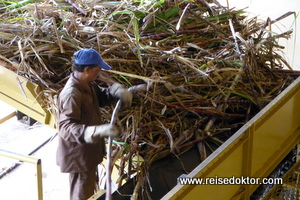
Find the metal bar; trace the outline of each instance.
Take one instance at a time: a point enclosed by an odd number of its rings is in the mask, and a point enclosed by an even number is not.
[[[39,159],[33,158],[33,157],[20,154],[8,151],[1,149],[0,150],[0,155],[10,158],[16,159],[22,161],[33,164],[37,164],[38,160]]]
[[[16,116],[16,112],[15,111],[11,113],[4,117],[0,119],[0,124],[1,124],[15,116]]]
[[[37,176],[37,180],[38,198],[39,200],[43,200],[43,195],[42,178],[42,172],[41,159],[34,158],[30,156],[23,155],[16,153],[8,151],[1,149],[0,150],[0,156],[2,156],[18,160],[29,163],[33,164],[36,166]]]
[[[111,200],[112,198],[111,180],[111,169],[112,165],[111,160],[112,144],[112,140],[113,140],[111,136],[109,137],[108,138],[108,142],[107,155],[107,159],[106,180],[106,200]],[[119,109],[121,105],[121,100],[118,100],[118,101],[113,111],[112,116],[110,123],[110,124],[114,125],[116,121],[116,117]]]
[[[37,177],[37,184],[38,198],[39,200],[43,200],[43,192],[42,177],[42,168],[41,161],[39,158],[36,165]]]
[[[9,173],[19,166],[22,163],[18,162],[20,163],[16,163],[10,167],[6,169],[0,173],[0,179],[5,176],[5,175]],[[49,138],[44,142],[42,143],[38,146],[32,151],[26,156],[31,156],[33,154],[46,144],[53,138],[53,136]]]

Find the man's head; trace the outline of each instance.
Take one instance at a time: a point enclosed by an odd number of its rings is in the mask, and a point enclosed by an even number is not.
[[[80,72],[84,70],[85,67],[99,67],[106,70],[110,70],[112,68],[105,62],[104,62],[100,54],[96,51],[92,49],[83,49],[74,53],[74,69]]]

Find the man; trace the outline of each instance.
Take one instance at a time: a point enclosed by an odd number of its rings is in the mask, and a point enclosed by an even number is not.
[[[104,137],[110,136],[114,137],[119,134],[119,130],[114,125],[106,124],[101,124],[102,122],[99,106],[104,106],[115,101],[117,99],[122,99],[122,105],[131,105],[132,95],[125,87],[118,83],[113,79],[107,76],[102,70],[110,70],[111,68],[102,58],[98,52],[92,49],[83,49],[74,53],[74,62],[73,64],[74,70],[60,94],[58,100],[58,128],[59,142],[57,152],[57,163],[63,173],[69,173],[70,185],[70,200],[86,200],[94,194],[96,188],[97,176],[97,165],[102,162],[105,152],[105,146]],[[109,88],[101,88],[94,82],[97,78],[108,83]]]

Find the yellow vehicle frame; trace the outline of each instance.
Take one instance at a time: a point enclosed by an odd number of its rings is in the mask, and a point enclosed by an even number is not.
[[[53,128],[55,128],[55,118],[51,113],[46,107],[44,101],[45,100],[40,86],[34,83],[12,71],[5,67],[10,64],[1,60],[0,61],[0,99],[6,103],[12,106],[23,113],[40,122]]]
[[[188,177],[200,178],[204,179],[208,177],[217,178],[215,177],[224,178],[237,177],[264,178],[268,176],[300,140],[300,78],[297,78],[294,82],[271,102],[213,153],[190,173],[189,172]],[[228,184],[228,185],[209,184],[189,185],[182,185],[178,184],[163,197],[163,200],[187,200],[196,199],[203,200],[246,199],[250,199],[250,195],[256,190],[259,185]]]

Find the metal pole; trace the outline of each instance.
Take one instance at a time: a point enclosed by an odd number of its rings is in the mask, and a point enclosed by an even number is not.
[[[112,136],[108,137],[108,142],[107,157],[107,161],[106,178],[106,200],[111,200],[112,198],[111,180],[111,174],[112,164],[111,160],[112,146],[112,142],[113,138],[111,137]],[[117,114],[119,109],[121,105],[121,100],[118,100],[118,101],[113,111],[112,116],[110,123],[112,125],[116,124],[115,123]]]
[[[38,159],[36,164],[37,178],[37,182],[38,198],[39,200],[43,200],[43,190],[42,175],[42,166],[41,159]]]
[[[106,176],[107,174],[106,183],[106,199],[104,200],[111,200],[112,198],[111,180],[111,176],[112,164],[111,160],[112,160],[111,156],[112,146],[112,142],[113,138],[109,136],[108,141],[107,158],[107,163]],[[112,118],[111,119],[110,124],[113,125],[117,122],[116,121],[117,114],[121,106],[121,100],[118,100],[112,114]],[[135,86],[128,88],[128,91],[135,91],[136,88],[145,88],[144,84],[142,87],[142,85],[140,86]]]
[[[19,162],[12,165],[12,166],[4,170],[0,173],[0,179],[5,176],[5,175],[9,173],[22,164],[22,163]],[[53,137],[53,136],[49,138],[44,142],[37,147],[27,155],[25,156],[31,156],[33,154],[49,142]],[[7,155],[12,153],[13,152],[11,152],[4,150],[0,149],[0,156],[2,155],[8,157]],[[4,155],[2,154],[6,153],[6,155]],[[12,157],[15,159],[18,159],[14,157]],[[1,151],[5,151],[6,152],[1,152]],[[14,154],[16,155],[16,153],[13,153]],[[26,160],[25,162],[27,162]]]
[[[16,153],[8,151],[1,149],[0,150],[0,156],[4,156],[6,157],[15,159],[29,163],[34,164],[36,165],[37,175],[37,180],[38,198],[39,200],[43,200],[43,195],[42,178],[42,172],[41,159],[34,158],[30,156],[23,155]]]

